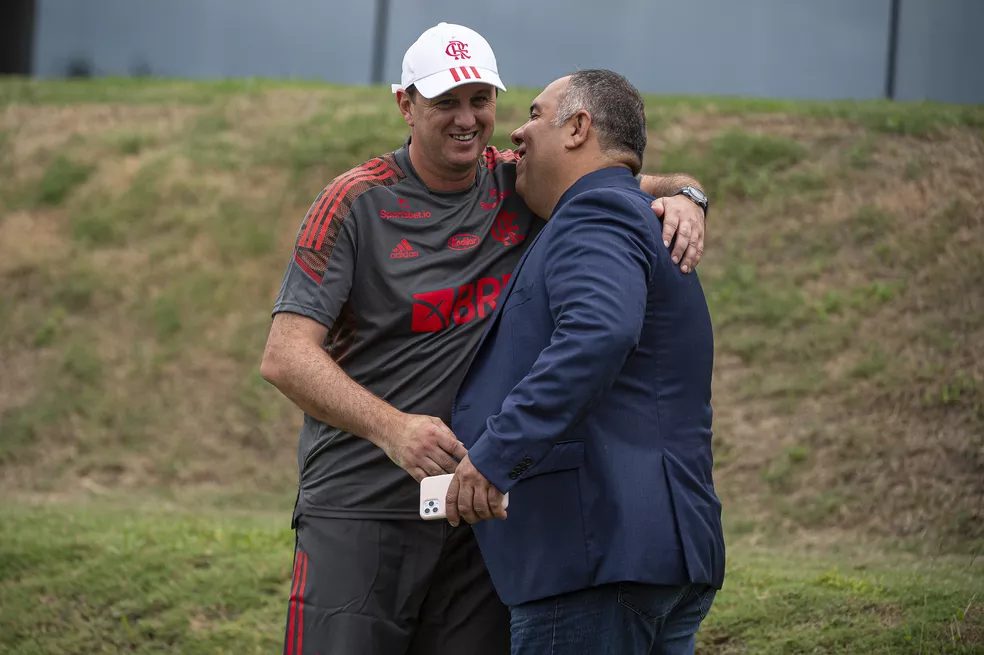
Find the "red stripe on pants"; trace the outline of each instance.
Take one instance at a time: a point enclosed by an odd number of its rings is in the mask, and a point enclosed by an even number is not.
[[[298,622],[297,645],[297,655],[303,655],[304,613],[304,593],[306,586],[306,580],[308,569],[308,556],[303,552],[303,570],[301,576],[300,590],[298,604]]]
[[[290,608],[288,622],[287,639],[285,655],[294,655],[296,651],[294,649],[294,643],[297,609],[296,596],[300,580],[300,570],[303,552],[298,550],[295,557],[292,586],[289,599]]]

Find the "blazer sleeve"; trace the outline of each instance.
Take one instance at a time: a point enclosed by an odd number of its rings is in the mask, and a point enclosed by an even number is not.
[[[503,494],[521,478],[536,473],[536,466],[582,416],[596,398],[611,388],[626,359],[637,346],[643,324],[653,261],[635,207],[612,194],[591,193],[576,197],[553,220],[561,220],[546,252],[544,281],[555,326],[548,346],[541,352],[528,374],[513,388],[468,454],[475,467]]]

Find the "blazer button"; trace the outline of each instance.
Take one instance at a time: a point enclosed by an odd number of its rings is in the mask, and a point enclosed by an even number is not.
[[[519,476],[520,475],[516,472],[514,471],[510,473],[508,477],[512,480],[516,480]]]
[[[529,457],[525,457],[522,461],[522,463],[528,467],[533,464],[533,460]]]

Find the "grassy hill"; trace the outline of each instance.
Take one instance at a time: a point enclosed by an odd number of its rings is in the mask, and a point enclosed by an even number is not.
[[[311,199],[336,173],[403,142],[406,129],[385,90],[266,82],[206,83],[122,80],[46,82],[0,79],[0,515],[0,592],[51,599],[53,625],[83,641],[109,629],[126,643],[159,643],[136,627],[150,619],[188,652],[218,652],[252,634],[258,653],[277,640],[290,566],[290,538],[283,531],[292,498],[298,413],[257,375],[273,298],[299,222]],[[835,653],[871,632],[870,652],[972,652],[984,632],[980,554],[984,532],[984,108],[892,103],[800,103],[733,99],[649,97],[648,170],[692,172],[710,190],[713,201],[705,259],[699,269],[714,319],[716,478],[725,506],[735,584],[702,641],[708,652],[804,652],[809,642]],[[65,618],[76,580],[63,569],[75,549],[99,559],[128,548],[116,531],[182,550],[192,570],[174,579],[181,591],[158,600],[172,612],[166,620],[151,606],[108,618],[98,611],[120,595],[107,588],[91,614]],[[266,597],[220,607],[194,606],[195,550],[203,546],[236,571],[267,570]],[[225,537],[198,537],[202,523],[180,508],[190,505],[215,518],[224,508],[253,509],[266,519],[230,519]],[[509,130],[521,122],[533,92],[514,90],[501,97],[496,144],[506,147]],[[773,617],[798,625],[789,642],[775,641],[772,622],[748,612],[770,589]],[[29,556],[38,525],[52,527],[54,559],[35,569]],[[216,623],[231,641],[191,648],[198,627]],[[27,636],[38,619],[28,601],[12,614],[2,616]],[[24,652],[62,652],[58,641],[27,641],[10,641]],[[186,527],[191,536],[172,542],[184,530],[159,531],[160,521]],[[843,605],[849,621],[835,630],[828,626]],[[801,616],[803,599],[828,614]],[[152,547],[146,563],[160,568],[165,557]],[[62,523],[77,526],[78,534],[57,536]],[[863,559],[860,570],[837,568]]]

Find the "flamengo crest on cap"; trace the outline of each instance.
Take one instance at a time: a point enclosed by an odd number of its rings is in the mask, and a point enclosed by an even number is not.
[[[468,52],[468,46],[467,44],[457,40],[451,40],[445,50],[445,52],[448,56],[452,56],[456,60],[465,59],[469,59],[471,58]]]

